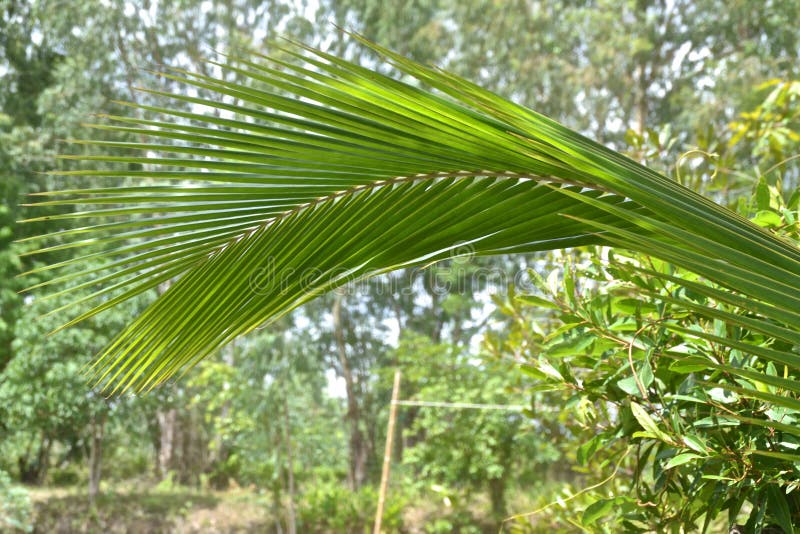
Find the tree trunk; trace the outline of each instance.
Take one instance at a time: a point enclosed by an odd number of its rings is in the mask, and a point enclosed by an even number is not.
[[[430,338],[434,344],[440,344],[445,321],[445,312],[441,309],[440,302],[440,294],[436,284],[436,277],[435,270],[427,270],[422,273],[423,286],[431,300],[430,308],[433,319],[430,323],[433,325],[430,334]]]
[[[638,65],[637,72],[638,77],[637,106],[637,132],[640,136],[644,135],[647,126],[648,106],[648,98],[647,91],[649,83],[646,64],[644,60]]]
[[[355,383],[351,368],[347,357],[342,320],[342,295],[336,294],[332,311],[334,327],[334,332],[341,372],[344,379],[347,399],[347,413],[346,418],[349,424],[350,433],[349,446],[349,460],[348,485],[353,490],[360,488],[366,477],[366,466],[367,454],[364,437],[360,427],[360,412],[356,396]]]
[[[283,528],[280,520],[281,516],[280,509],[281,509],[280,496],[280,491],[272,491],[273,501],[273,516],[275,519],[275,530],[276,534],[283,534]]]
[[[25,453],[17,458],[20,480],[22,483],[39,485],[44,481],[47,471],[49,461],[50,441],[48,437],[42,432],[39,438],[39,445],[34,458],[31,458],[33,454],[31,451],[35,438],[31,437]]]
[[[282,498],[283,482],[280,476],[271,477],[270,484],[272,496],[272,513],[275,523],[275,530],[276,534],[283,534],[282,517]],[[281,447],[281,438],[277,433],[273,435],[273,441],[269,445],[276,453],[275,465],[280,467],[281,458],[280,456],[282,452]],[[276,470],[280,468],[276,467]]]
[[[183,484],[199,486],[200,482],[200,475],[205,469],[207,465],[207,459],[206,455],[207,445],[202,426],[202,416],[195,406],[185,411],[179,419],[178,432],[181,444],[181,452],[179,470],[179,481]],[[222,471],[223,480],[220,484],[221,489],[227,489],[229,482],[226,474]]]
[[[91,434],[89,468],[89,485],[88,489],[90,505],[94,505],[95,499],[99,491],[101,477],[102,451],[104,428],[106,420],[106,414],[104,411],[101,415],[93,415],[91,422],[90,429]]]
[[[207,458],[205,452],[207,442],[202,432],[202,424],[199,420],[200,416],[196,410],[180,411],[174,408],[156,411],[159,434],[157,453],[157,473],[162,480],[171,475],[174,476],[174,482],[187,485],[199,483],[199,474],[207,467]]]
[[[500,519],[506,517],[505,488],[506,488],[505,477],[493,478],[488,481],[492,512],[494,517]]]
[[[289,408],[287,396],[285,394],[283,399],[284,417],[284,434],[286,455],[287,471],[288,512],[287,527],[288,534],[296,534],[296,524],[294,496],[295,492],[294,481],[293,462],[290,419],[289,416]]]
[[[160,479],[166,478],[173,467],[175,454],[175,443],[177,420],[177,414],[176,409],[172,408],[165,411],[159,410],[156,415],[160,433],[157,462],[157,469]]]
[[[649,109],[649,102],[648,89],[650,85],[650,78],[656,67],[650,62],[655,59],[647,56],[645,53],[641,53],[637,63],[635,76],[637,85],[636,99],[637,117],[637,132],[640,136],[644,135],[647,126]],[[646,27],[647,7],[640,3],[636,8],[635,15],[640,27]]]

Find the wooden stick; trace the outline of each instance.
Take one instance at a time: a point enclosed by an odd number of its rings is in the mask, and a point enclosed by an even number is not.
[[[387,433],[380,488],[375,520],[373,534],[380,534],[382,518],[387,490],[390,471],[390,465],[392,453],[393,438],[399,392],[401,373],[399,369],[395,371]]]

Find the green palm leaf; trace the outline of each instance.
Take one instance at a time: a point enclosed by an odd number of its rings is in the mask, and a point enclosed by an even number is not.
[[[141,137],[142,142],[77,142],[104,146],[129,155],[72,157],[122,165],[145,165],[145,170],[82,170],[63,173],[103,179],[142,178],[143,185],[69,190],[42,194],[41,206],[78,206],[78,211],[48,217],[57,220],[80,220],[82,225],[56,233],[60,244],[48,246],[46,235],[38,252],[74,249],[75,258],[34,270],[56,272],[39,286],[69,285],[42,298],[52,298],[97,285],[95,292],[54,311],[60,313],[79,303],[96,299],[94,307],[66,324],[73,324],[170,280],[170,288],[113,340],[94,365],[98,379],[121,390],[150,388],[244,334],[324,292],[365,276],[452,257],[466,244],[476,254],[525,252],[592,244],[615,245],[660,257],[717,283],[706,290],[753,314],[751,327],[797,339],[800,303],[800,250],[693,191],[530,110],[507,101],[453,75],[418,64],[367,42],[402,73],[434,89],[430,92],[302,45],[283,47],[296,63],[267,58],[235,59],[220,67],[249,80],[247,84],[178,71],[166,75],[218,99],[150,91],[185,108],[135,106],[149,118],[107,117],[112,123],[95,126]],[[74,269],[88,258],[107,262],[103,267],[80,273]],[[201,105],[218,111],[207,115],[191,110]]]

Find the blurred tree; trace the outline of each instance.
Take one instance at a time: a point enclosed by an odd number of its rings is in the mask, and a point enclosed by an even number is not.
[[[394,2],[390,6],[371,0],[339,0],[321,3],[321,13],[345,27],[351,27],[376,42],[426,63],[430,61],[604,141],[619,143],[628,127],[641,133],[646,128],[671,123],[683,142],[694,138],[694,131],[711,123],[721,128],[751,95],[751,87],[773,77],[791,78],[797,74],[800,33],[784,22],[800,17],[800,3],[775,0],[673,0],[584,0],[561,2],[514,0],[510,2],[433,0]],[[364,53],[336,42],[337,52]]]
[[[85,368],[93,354],[109,341],[115,330],[123,326],[131,314],[142,310],[148,298],[130,300],[124,307],[84,323],[79,327],[50,336],[49,332],[61,325],[61,319],[54,315],[40,317],[53,303],[35,301],[22,308],[20,319],[17,323],[14,349],[18,356],[11,360],[0,377],[0,432],[4,457],[13,460],[20,479],[27,483],[43,483],[51,463],[51,455],[59,449],[63,455],[89,459],[89,496],[94,497],[99,488],[102,461],[104,426],[109,411],[118,411],[129,402],[125,399],[109,399],[86,386]]]
[[[67,333],[53,339],[44,337],[43,323],[54,329],[57,322],[33,323],[34,309],[44,311],[46,306],[26,306],[17,292],[24,287],[15,276],[47,262],[70,260],[69,250],[60,250],[58,236],[46,243],[56,249],[34,260],[24,254],[36,246],[29,242],[12,243],[53,230],[70,230],[70,220],[51,221],[45,215],[64,211],[59,206],[37,214],[36,222],[16,223],[27,216],[26,195],[53,189],[53,179],[42,174],[46,170],[76,168],[74,161],[53,159],[56,154],[65,150],[62,140],[88,137],[86,123],[97,112],[121,114],[124,107],[115,100],[155,104],[160,97],[134,90],[138,85],[169,90],[174,82],[150,69],[186,67],[207,72],[212,67],[202,59],[216,49],[228,50],[259,45],[277,30],[308,39],[312,28],[301,15],[305,5],[294,2],[259,2],[240,0],[219,3],[175,2],[168,4],[153,2],[112,3],[95,0],[70,4],[48,0],[33,1],[1,0],[0,5],[0,171],[0,333],[0,373],[9,364],[9,373],[0,375],[0,385],[22,387],[23,378],[36,384],[48,363],[63,360],[65,377],[72,376],[96,350],[95,340],[104,339],[114,331],[118,317],[101,322],[82,334],[84,345]],[[189,434],[199,431],[189,412],[184,419],[187,441],[175,441],[176,406],[184,396],[179,389],[159,392],[156,399],[140,406],[148,413],[157,457],[173,467],[195,453],[178,454],[181,443],[192,444]],[[75,441],[96,420],[93,412],[106,413],[102,398],[89,396],[77,404],[65,401],[76,420],[66,424],[54,415],[42,443],[63,439]],[[31,459],[36,450],[45,456],[50,446],[45,444],[24,455],[25,478],[41,480],[48,459]],[[65,394],[78,395],[84,384],[53,378],[52,387],[63,387]],[[83,178],[60,177],[56,189],[86,185]],[[105,139],[136,141],[135,137],[119,131],[107,132]],[[70,152],[96,153],[105,149],[70,146]],[[38,282],[48,283],[49,271],[41,271]],[[23,421],[11,418],[5,425],[9,431],[19,430],[9,421]],[[51,411],[40,409],[42,425]],[[81,268],[97,268],[100,277],[101,266],[81,264]],[[142,171],[141,166],[131,165],[132,171]],[[29,322],[18,325],[20,317]]]
[[[237,343],[230,357],[202,362],[186,384],[189,405],[201,410],[207,433],[214,437],[208,441],[206,475],[210,484],[224,489],[232,479],[271,489],[276,520],[281,520],[288,530],[293,523],[294,504],[298,494],[311,489],[316,483],[339,483],[347,475],[346,456],[340,453],[345,446],[345,433],[338,421],[341,406],[337,399],[323,394],[326,384],[323,367],[319,365],[318,354],[309,344],[309,339],[289,334],[287,329],[282,335],[266,331],[245,338]]]
[[[412,466],[427,482],[469,492],[473,490],[486,491],[490,498],[492,513],[497,521],[506,516],[506,492],[512,482],[532,486],[544,479],[543,474],[558,457],[555,443],[542,437],[536,423],[510,405],[525,406],[528,399],[523,391],[514,387],[514,363],[501,359],[479,359],[469,353],[449,345],[432,343],[428,337],[410,335],[403,338],[396,352],[399,365],[403,372],[403,398],[421,401],[479,405],[474,408],[421,407],[417,408],[403,407],[402,410],[414,410],[417,414],[412,425],[404,431],[403,439],[414,443],[406,451],[402,462]],[[482,404],[501,409],[478,408]]]

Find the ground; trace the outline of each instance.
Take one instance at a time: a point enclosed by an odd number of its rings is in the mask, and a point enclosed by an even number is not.
[[[31,495],[35,508],[34,524],[36,533],[63,534],[103,532],[109,534],[146,533],[197,534],[260,532],[266,532],[272,523],[268,514],[269,504],[265,497],[247,489],[240,489],[223,492],[200,492],[184,489],[153,490],[116,489],[105,492],[97,498],[94,508],[90,507],[83,488],[70,489],[32,489]]]

